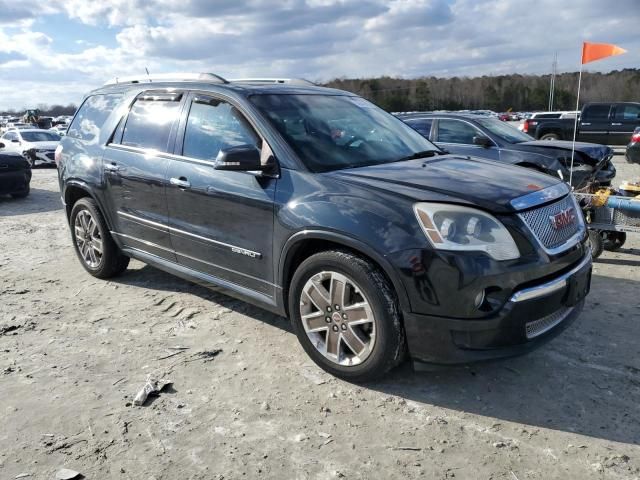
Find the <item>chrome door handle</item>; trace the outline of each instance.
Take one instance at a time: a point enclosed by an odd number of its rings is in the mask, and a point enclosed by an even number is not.
[[[186,179],[182,177],[183,178],[170,178],[170,184],[178,187],[183,189],[188,188],[191,186],[190,182]]]
[[[620,126],[623,124],[621,123],[613,123],[610,125],[615,126]]]
[[[118,172],[120,169],[121,168],[117,165],[113,163],[109,163],[104,165],[104,169],[111,172]]]
[[[590,123],[583,122],[582,124],[581,122],[581,126],[589,126],[592,124]]]

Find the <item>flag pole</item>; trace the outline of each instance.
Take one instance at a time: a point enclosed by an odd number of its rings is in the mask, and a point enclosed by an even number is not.
[[[579,75],[578,88],[576,103],[576,114],[574,124],[574,130],[573,135],[571,156],[570,175],[569,184],[572,189],[572,179],[574,163],[575,148],[575,144],[577,131],[577,127],[579,112],[579,102],[581,83],[582,71],[583,69],[582,56],[581,54],[581,59]],[[583,45],[583,51],[584,49],[584,43]]]

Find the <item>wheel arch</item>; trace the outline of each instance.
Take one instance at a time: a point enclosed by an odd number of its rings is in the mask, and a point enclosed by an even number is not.
[[[65,210],[67,221],[69,221],[74,204],[80,199],[87,197],[92,198],[96,203],[102,214],[109,229],[111,230],[112,228],[109,216],[106,213],[99,199],[89,184],[79,180],[71,180],[66,182],[63,194],[63,198],[65,206]]]
[[[361,241],[340,233],[321,230],[303,230],[289,237],[281,253],[278,268],[278,277],[279,283],[282,287],[284,308],[288,315],[288,295],[290,282],[297,267],[300,263],[310,256],[321,251],[336,249],[347,250],[366,258],[377,265],[389,281],[395,293],[402,311],[410,311],[410,304],[402,283],[389,261],[369,245]]]

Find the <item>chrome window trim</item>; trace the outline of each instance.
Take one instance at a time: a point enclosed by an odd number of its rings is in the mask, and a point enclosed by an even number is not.
[[[124,217],[140,223],[147,224],[151,226],[163,228],[170,232],[172,232],[184,235],[208,242],[231,249],[232,252],[237,253],[248,253],[253,258],[259,259],[262,258],[262,253],[254,251],[241,247],[212,239],[195,234],[164,224],[144,219],[118,210],[117,214]]]

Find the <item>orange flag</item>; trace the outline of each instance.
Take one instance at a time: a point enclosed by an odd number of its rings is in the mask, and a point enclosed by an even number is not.
[[[582,57],[582,64],[584,64],[611,56],[614,56],[626,53],[626,50],[619,47],[613,44],[593,43],[583,42]]]

